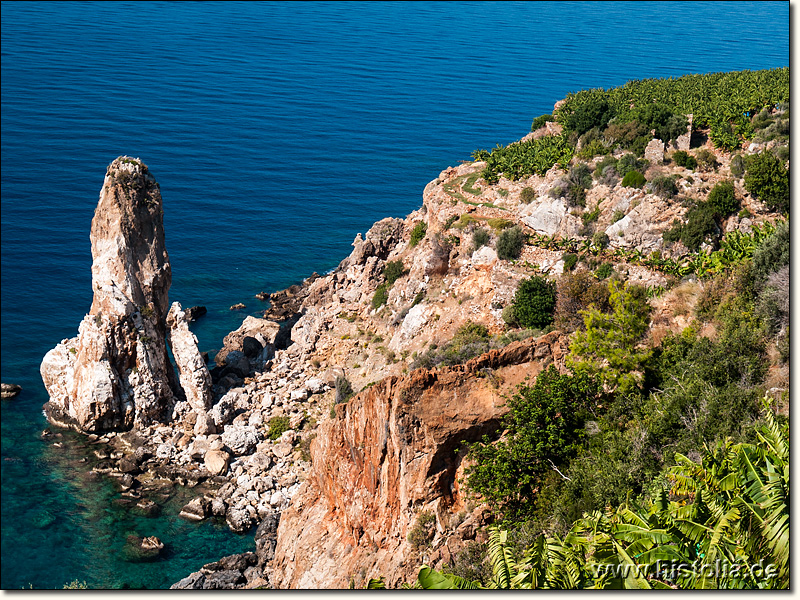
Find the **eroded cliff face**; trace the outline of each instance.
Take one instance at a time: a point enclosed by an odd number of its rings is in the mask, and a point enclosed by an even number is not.
[[[528,377],[534,377],[553,360],[562,369],[567,343],[557,331],[540,338],[521,341],[477,357],[466,364],[445,369],[417,370],[404,377],[387,377],[344,404],[336,405],[336,417],[321,424],[311,448],[312,473],[280,520],[272,583],[279,588],[346,588],[351,578],[363,580],[384,575],[391,586],[414,579],[420,558],[406,537],[420,512],[431,511],[438,521],[433,546],[458,544],[464,534],[451,526],[455,514],[466,509],[466,499],[459,485],[462,441],[474,442],[484,434],[496,430],[505,411],[504,396]]]
[[[45,356],[41,366],[41,375],[51,400],[44,407],[50,422],[84,431],[120,430],[169,419],[175,404],[185,396],[169,361],[166,348],[168,293],[171,282],[171,269],[164,239],[162,200],[158,183],[141,160],[121,156],[108,167],[91,227],[93,302],[89,313],[80,324],[77,337],[63,341]],[[186,382],[193,405],[208,405],[208,390],[201,374]],[[182,340],[180,359],[187,357],[192,340],[183,333],[184,320],[172,319],[177,329],[176,338]],[[182,373],[199,370],[192,355],[192,366],[183,365]]]

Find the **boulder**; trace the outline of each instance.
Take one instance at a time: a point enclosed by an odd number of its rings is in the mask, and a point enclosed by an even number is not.
[[[240,327],[225,336],[222,349],[217,354],[214,361],[218,364],[232,364],[227,355],[234,351],[238,351],[245,355],[244,346],[246,338],[253,338],[261,347],[254,357],[259,357],[263,360],[270,358],[274,353],[276,339],[280,331],[280,325],[274,321],[247,316]],[[252,342],[248,342],[248,349],[254,349]]]
[[[16,384],[12,384],[2,383],[0,387],[0,399],[10,399],[15,397],[21,392],[22,388],[21,386]]]
[[[210,504],[209,499],[202,497],[193,499],[183,507],[178,516],[191,521],[201,521],[207,518],[209,512]]]
[[[488,246],[483,246],[472,254],[471,261],[473,267],[477,269],[490,271],[498,259],[496,251],[492,248]]]
[[[228,425],[220,438],[226,446],[237,456],[251,454],[262,439],[261,433],[255,427],[247,425]]]
[[[245,336],[242,341],[242,351],[246,357],[252,359],[257,357],[263,349],[263,345],[255,337],[249,336]]]
[[[567,208],[566,201],[562,198],[544,198],[540,203],[532,203],[524,208],[522,214],[524,215],[521,220],[536,232],[541,234],[552,235],[558,231],[561,226],[562,221],[567,214]]]
[[[193,306],[185,309],[186,320],[190,322],[195,320],[203,315],[207,314],[207,310],[205,306]]]
[[[227,472],[230,459],[230,455],[223,450],[210,450],[205,453],[204,460],[204,464],[207,470],[213,475],[223,475]]]

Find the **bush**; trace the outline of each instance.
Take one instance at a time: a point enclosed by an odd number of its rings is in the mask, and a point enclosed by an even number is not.
[[[436,516],[429,511],[418,514],[415,525],[408,534],[408,539],[414,549],[417,549],[428,546],[435,536],[436,530]]]
[[[595,379],[585,374],[560,375],[552,365],[548,369],[539,374],[533,386],[522,385],[508,402],[509,412],[504,419],[503,426],[507,433],[503,440],[495,443],[486,435],[481,442],[470,445],[469,455],[476,461],[466,472],[469,489],[482,495],[494,510],[508,521],[531,516],[534,512],[541,481],[555,467],[562,470],[576,454],[584,434],[583,429],[588,406],[595,404],[601,396],[601,391]]]
[[[473,251],[477,250],[483,246],[489,243],[490,239],[490,235],[488,231],[482,228],[477,228],[473,233],[472,239]]]
[[[634,170],[627,172],[622,181],[622,186],[626,187],[641,188],[646,182],[645,176],[637,171]]]
[[[655,176],[648,184],[648,188],[650,193],[657,195],[663,198],[672,198],[677,194],[678,190],[674,176]]]
[[[395,281],[401,277],[407,274],[407,272],[404,267],[402,260],[397,260],[388,262],[385,264],[383,272],[387,285],[392,286]]]
[[[513,300],[514,314],[515,319],[521,327],[542,329],[552,322],[556,299],[556,285],[542,277],[535,276],[520,282]]]
[[[783,222],[777,226],[774,234],[762,241],[760,245],[755,249],[753,256],[753,267],[758,277],[761,281],[765,281],[770,274],[777,271],[782,267],[789,264],[790,260],[790,230],[788,222]]]
[[[733,156],[730,162],[730,167],[731,173],[735,178],[739,178],[743,176],[745,171],[745,162],[743,156],[739,154]]]
[[[744,183],[746,189],[764,203],[771,209],[785,213],[789,212],[789,172],[775,156],[768,152],[763,152],[756,155],[751,156],[748,162]]]
[[[599,97],[593,97],[573,108],[571,104],[563,106],[559,113],[559,119],[566,131],[575,132],[580,136],[594,127],[599,127],[604,128],[614,115],[614,109],[605,98]]]
[[[458,329],[453,338],[447,343],[439,347],[432,347],[424,354],[417,357],[411,365],[412,369],[423,368],[431,368],[439,366],[451,366],[463,363],[490,350],[490,339],[488,330],[485,326],[468,321]]]
[[[648,164],[646,160],[637,159],[635,155],[630,153],[624,155],[617,161],[616,170],[618,172],[619,176],[624,178],[629,172],[634,170],[643,171]]]
[[[498,237],[496,245],[497,253],[499,258],[505,260],[510,260],[517,259],[520,255],[523,247],[527,239],[527,237],[520,227],[516,226],[503,230]]]
[[[583,319],[579,312],[593,306],[604,313],[610,309],[609,301],[609,291],[606,283],[597,281],[587,271],[583,270],[575,273],[565,273],[559,278],[557,286],[555,317],[555,326],[565,331],[570,332],[583,327]]]
[[[718,163],[714,153],[705,148],[701,148],[696,152],[695,157],[699,166],[701,171],[707,171],[716,170]]]
[[[604,262],[596,268],[594,272],[595,276],[600,280],[606,279],[612,275],[614,271],[613,266],[611,263]]]
[[[600,179],[603,175],[603,171],[608,167],[616,167],[617,161],[612,155],[608,155],[603,158],[596,163],[595,169],[593,174],[595,178]]]
[[[528,204],[536,199],[536,194],[532,187],[526,187],[521,190],[520,197],[520,201],[523,203]]]
[[[604,132],[604,136],[624,149],[629,149],[635,141],[643,137],[647,137],[648,132],[644,126],[637,121],[633,121],[625,123],[619,123],[615,121],[608,126]]]
[[[578,255],[571,253],[566,253],[562,255],[562,259],[564,262],[564,272],[569,272],[573,270],[577,263],[579,259]]]
[[[268,430],[266,435],[268,439],[273,440],[280,438],[282,434],[290,428],[290,418],[287,416],[277,416],[271,418],[268,422]]]
[[[697,165],[697,160],[693,156],[688,153],[684,151],[678,150],[672,154],[672,159],[675,164],[682,167],[692,170],[696,169]]]
[[[544,114],[535,118],[532,123],[531,131],[535,131],[539,129],[544,126],[546,122],[554,121],[554,118],[552,114]]]
[[[723,218],[737,211],[740,203],[736,198],[733,182],[729,181],[723,181],[714,186],[708,196],[707,202],[711,207],[716,215]]]
[[[427,224],[424,222],[418,222],[412,230],[409,243],[411,247],[415,247],[425,236],[427,231]]]
[[[604,249],[608,247],[610,243],[610,239],[606,233],[601,231],[593,233],[592,240],[592,244],[602,249]]]
[[[347,402],[354,394],[354,391],[350,382],[344,375],[337,375],[334,383],[335,391],[335,403],[339,404]]]
[[[388,286],[385,282],[377,287],[372,299],[371,305],[374,310],[385,304],[388,300]]]
[[[680,239],[687,248],[692,251],[697,251],[702,243],[706,241],[711,236],[717,233],[718,229],[714,217],[714,210],[708,203],[698,202],[696,206],[688,212],[688,221],[680,228]]]
[[[566,187],[565,196],[570,206],[585,206],[586,190],[592,186],[592,173],[588,166],[584,163],[579,163],[571,168],[566,179]]]
[[[491,218],[486,222],[492,229],[499,232],[505,229],[509,228],[514,225],[514,222],[511,220],[503,218]]]

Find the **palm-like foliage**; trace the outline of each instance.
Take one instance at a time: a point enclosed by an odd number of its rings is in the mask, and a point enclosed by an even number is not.
[[[681,455],[676,455],[678,464],[668,471],[672,489],[658,492],[647,510],[628,505],[584,515],[562,539],[541,534],[518,561],[509,547],[507,532],[491,528],[489,535],[489,557],[494,574],[488,587],[498,589],[669,588],[698,589],[789,588],[789,457],[788,428],[778,424],[765,399],[764,416],[766,423],[755,444],[725,442],[713,451],[707,448],[700,465]],[[426,589],[462,589],[483,587],[478,584],[422,567],[417,584]]]

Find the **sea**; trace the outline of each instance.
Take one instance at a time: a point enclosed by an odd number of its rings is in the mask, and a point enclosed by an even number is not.
[[[113,502],[119,495],[108,481],[88,475],[94,450],[81,435],[65,433],[58,448],[40,436],[47,424],[40,410],[47,397],[38,372],[43,355],[63,339],[74,336],[92,301],[89,229],[107,165],[120,154],[141,158],[161,185],[167,246],[174,276],[169,300],[207,307],[208,313],[192,325],[202,350],[215,352],[225,334],[266,307],[254,294],[282,289],[312,274],[330,272],[350,251],[355,236],[386,216],[402,217],[421,206],[423,187],[443,170],[469,159],[474,150],[512,142],[528,133],[533,117],[546,113],[571,90],[622,85],[626,80],[789,65],[789,2],[2,2],[2,196],[1,381],[22,385],[22,393],[1,405],[2,477],[2,589],[54,589],[76,581],[92,588],[165,588],[205,564],[228,554],[255,549],[252,535],[235,535],[219,522],[188,523],[177,518],[184,495],[166,501],[158,518],[133,515]],[[155,562],[136,562],[125,549],[130,535],[156,535],[166,543],[165,553]],[[240,301],[246,309],[230,311]]]

